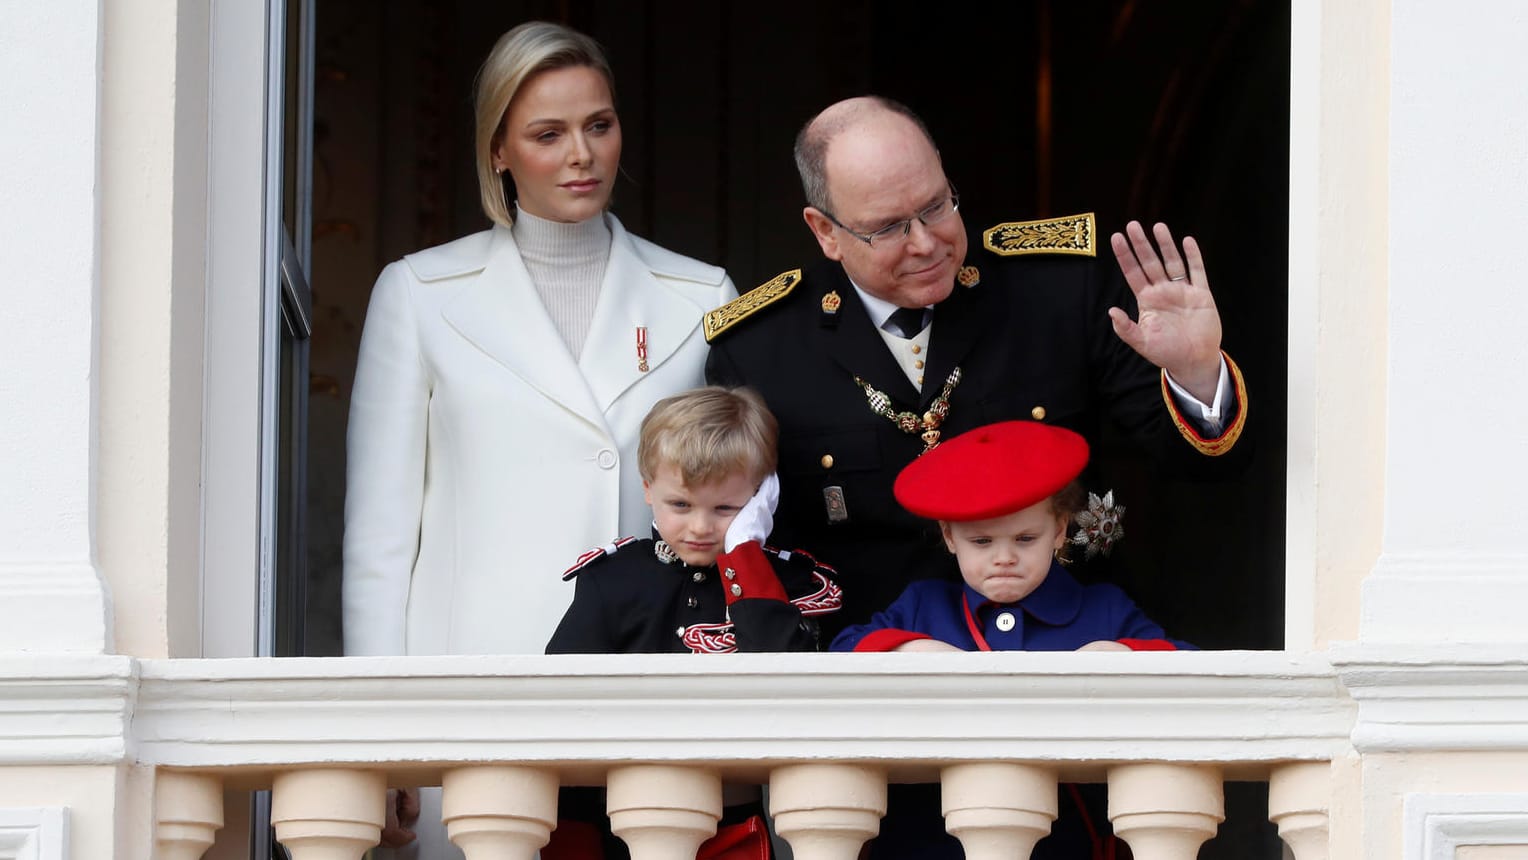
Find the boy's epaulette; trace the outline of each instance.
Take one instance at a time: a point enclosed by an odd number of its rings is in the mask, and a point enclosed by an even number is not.
[[[707,313],[704,318],[704,334],[708,343],[718,336],[756,312],[786,296],[802,278],[802,272],[799,268],[784,272],[726,304]]]
[[[1014,256],[1036,254],[1064,254],[1094,257],[1097,253],[1095,237],[1096,233],[1094,212],[1041,220],[999,223],[983,232],[983,244],[986,249],[1003,256]]]
[[[618,539],[607,545],[593,548],[581,554],[573,565],[563,573],[562,578],[565,581],[572,579],[583,569],[597,560],[613,554],[621,548],[638,540],[634,535]]]

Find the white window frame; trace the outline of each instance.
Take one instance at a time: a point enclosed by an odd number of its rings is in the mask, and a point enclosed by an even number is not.
[[[260,619],[271,611],[260,603],[274,568],[274,473],[275,411],[265,405],[274,403],[279,353],[273,341],[279,326],[276,282],[280,246],[270,240],[269,220],[280,218],[280,186],[269,178],[279,174],[283,29],[272,24],[281,20],[282,1],[213,0],[210,32],[208,258],[204,400],[202,530],[202,657],[242,657],[269,653]]]

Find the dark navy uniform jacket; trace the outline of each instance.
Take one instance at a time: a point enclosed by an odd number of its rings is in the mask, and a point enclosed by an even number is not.
[[[1116,305],[1135,315],[1136,304],[1113,261],[1084,256],[1000,256],[985,249],[976,235],[966,262],[978,271],[975,285],[956,284],[950,297],[934,308],[921,392],[913,387],[876,329],[840,263],[825,259],[806,271],[785,296],[758,308],[758,289],[712,315],[730,321],[712,337],[706,376],[711,383],[750,386],[760,393],[780,423],[779,452],[780,501],[771,540],[778,545],[805,547],[838,570],[845,593],[844,611],[824,623],[824,633],[868,620],[872,612],[888,606],[911,580],[937,575],[959,579],[935,524],[902,510],[891,492],[897,473],[925,449],[922,440],[871,410],[856,376],[888,395],[895,411],[926,412],[957,365],[962,372],[940,432],[946,437],[1002,420],[1035,419],[1068,427],[1096,444],[1105,420],[1118,426],[1155,460],[1187,473],[1218,475],[1241,467],[1247,452],[1242,379],[1232,366],[1237,402],[1226,410],[1224,435],[1206,444],[1165,399],[1161,374],[1114,334],[1106,309]]]
[[[1144,614],[1120,588],[1111,584],[1082,585],[1054,561],[1048,574],[1034,592],[1014,604],[995,605],[965,583],[925,579],[912,583],[888,609],[875,613],[869,623],[846,628],[832,641],[832,651],[888,651],[911,639],[932,638],[971,652],[980,650],[968,623],[965,608],[968,602],[974,620],[991,650],[1070,651],[1097,640],[1123,641],[1137,650],[1168,650],[1194,647],[1186,642],[1168,639],[1162,628]],[[998,620],[1006,613],[1011,622],[1005,621]]]
[[[577,579],[574,599],[546,648],[546,653],[711,653],[821,650],[818,618],[840,609],[841,595],[832,570],[805,553],[780,551],[750,541],[719,557],[718,564],[695,568],[677,559],[668,563],[657,557],[654,540],[628,538],[586,554],[564,577]],[[728,597],[733,585],[742,593]]]

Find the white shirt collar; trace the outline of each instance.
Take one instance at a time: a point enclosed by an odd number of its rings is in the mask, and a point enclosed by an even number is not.
[[[879,330],[890,317],[900,307],[893,303],[872,295],[858,285],[851,278],[850,282],[860,298],[873,325]],[[932,306],[925,306],[926,309]]]

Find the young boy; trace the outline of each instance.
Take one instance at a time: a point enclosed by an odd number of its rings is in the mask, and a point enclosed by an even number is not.
[[[1024,420],[987,425],[952,438],[906,466],[893,487],[898,501],[914,514],[938,520],[946,546],[956,557],[964,582],[925,580],[912,583],[894,603],[865,624],[844,629],[831,643],[834,651],[1119,650],[1171,650],[1192,645],[1172,641],[1114,584],[1081,585],[1061,566],[1058,556],[1068,541],[1068,525],[1079,510],[1082,493],[1074,481],[1087,463],[1088,445],[1082,437],[1066,429]]]
[[[816,651],[820,646],[816,617],[839,610],[842,596],[830,570],[802,552],[785,552],[764,546],[778,498],[776,439],[778,424],[755,391],[711,386],[692,390],[657,402],[640,426],[638,456],[645,498],[653,511],[653,538],[626,537],[583,554],[563,577],[577,580],[574,599],[545,649],[549,653],[603,653]],[[625,846],[610,834],[597,791],[565,788],[560,796],[563,821],[541,857],[618,860],[628,856]],[[700,847],[699,858],[758,856],[769,849],[756,788],[727,786],[729,796],[717,836]]]
[[[577,581],[574,599],[546,648],[547,653],[613,653],[773,651],[810,651],[820,649],[816,617],[839,610],[842,596],[830,570],[802,552],[787,552],[765,547],[779,493],[775,475],[777,423],[756,392],[712,386],[693,390],[657,402],[640,427],[638,455],[646,502],[654,509],[653,539],[624,538],[584,554],[563,576]]]

